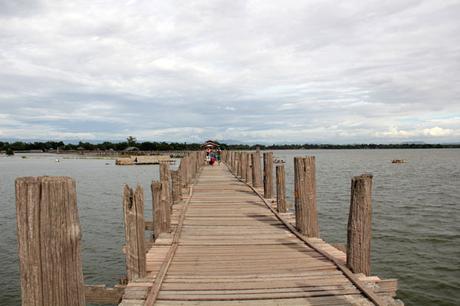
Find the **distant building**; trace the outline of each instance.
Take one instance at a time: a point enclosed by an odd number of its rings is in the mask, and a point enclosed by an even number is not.
[[[200,146],[205,149],[211,148],[209,149],[214,149],[219,148],[220,144],[216,141],[210,140],[208,140]]]
[[[135,152],[139,151],[139,148],[135,147],[128,147],[122,151],[127,152]]]

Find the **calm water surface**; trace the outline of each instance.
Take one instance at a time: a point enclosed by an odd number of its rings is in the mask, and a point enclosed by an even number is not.
[[[372,264],[373,274],[386,278],[398,278],[400,282],[399,297],[408,305],[459,305],[460,295],[460,150],[317,150],[313,151],[275,151],[275,157],[286,160],[286,177],[288,194],[292,203],[293,177],[293,156],[315,155],[317,159],[317,177],[318,205],[321,237],[329,242],[346,243],[346,233],[351,177],[366,172],[374,174]],[[42,175],[69,175],[77,181],[78,205],[83,236],[82,241],[83,264],[86,283],[114,285],[123,274],[125,267],[121,247],[124,243],[121,196],[123,183],[133,186],[138,183],[143,186],[147,204],[151,202],[150,181],[158,178],[158,166],[135,166],[119,167],[114,165],[114,161],[102,160],[63,159],[57,164],[53,155],[28,155],[28,158],[0,156],[0,260],[0,305],[20,305],[20,293],[16,235],[14,181],[17,176]],[[391,164],[391,159],[407,159],[407,164]],[[150,205],[146,205],[146,217],[151,215]]]

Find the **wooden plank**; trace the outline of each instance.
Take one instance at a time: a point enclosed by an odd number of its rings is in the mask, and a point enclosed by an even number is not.
[[[246,300],[226,301],[213,300],[211,301],[188,301],[180,300],[171,301],[159,300],[155,305],[162,306],[183,305],[194,306],[198,305],[217,306],[239,306],[243,305],[248,306],[258,306],[262,305],[273,306],[291,306],[295,305],[297,306],[301,305],[306,306],[331,306],[354,305],[367,306],[373,304],[358,295],[341,295],[339,296],[328,296],[301,298],[279,299]]]
[[[85,285],[85,291],[86,303],[101,304],[118,304],[122,300],[123,294],[125,290],[125,286],[116,286],[112,288],[108,288],[104,285]]]

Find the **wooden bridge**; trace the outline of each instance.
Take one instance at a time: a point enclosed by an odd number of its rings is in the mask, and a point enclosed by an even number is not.
[[[84,301],[67,305],[82,305],[86,302],[101,303],[116,303],[121,298],[120,306],[163,305],[404,305],[395,299],[397,280],[385,280],[349,269],[352,265],[345,252],[321,240],[298,230],[300,217],[283,209],[283,196],[284,172],[277,171],[277,199],[261,194],[273,189],[267,176],[273,176],[265,170],[264,188],[258,186],[258,175],[260,158],[233,152],[224,154],[225,163],[213,167],[204,165],[202,153],[191,154],[184,159],[179,170],[170,172],[168,164],[161,164],[161,182],[152,183],[154,217],[152,222],[144,221],[143,206],[143,191],[139,188],[134,191],[125,186],[125,222],[127,243],[124,249],[127,257],[128,283],[110,289],[100,286],[86,286],[79,297]],[[144,228],[154,231],[154,242],[144,242]],[[306,193],[296,189],[296,198]],[[264,163],[267,170],[272,167],[269,160]],[[366,236],[360,235],[361,243],[365,244]],[[361,253],[360,261],[369,261]],[[302,179],[301,173],[297,170],[295,175]],[[349,249],[354,242],[349,240]],[[303,209],[312,212],[311,207]],[[360,253],[355,249],[354,254]]]

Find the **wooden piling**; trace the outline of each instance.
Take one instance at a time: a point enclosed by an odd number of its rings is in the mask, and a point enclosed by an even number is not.
[[[241,152],[237,152],[236,155],[237,153],[237,164],[236,162],[237,170],[237,176],[240,177],[241,177],[242,170],[241,169]]]
[[[264,197],[267,198],[272,198],[273,196],[273,153],[271,152],[265,152],[267,153],[263,153],[264,165]]]
[[[247,153],[245,154],[246,156],[246,182],[252,185],[252,157],[251,159],[252,154],[251,153]]]
[[[257,151],[251,155],[252,169],[252,181],[253,187],[257,188],[262,187],[261,165],[260,160],[260,151]]]
[[[125,232],[126,246],[125,251],[128,281],[129,280],[145,277],[146,275],[146,261],[144,241],[144,232],[145,228],[144,219],[144,195],[142,187],[137,186],[134,192],[128,185],[125,184],[123,194],[124,220],[125,226]]]
[[[287,212],[286,205],[286,198],[285,193],[286,195],[285,186],[285,168],[283,164],[276,166],[276,186],[277,204],[277,208],[278,212],[283,213]]]
[[[154,227],[154,238],[157,239],[162,232],[170,233],[171,217],[171,212],[169,208],[169,203],[167,197],[168,191],[168,187],[166,181],[153,181],[151,185],[152,197],[153,229]]]
[[[159,166],[160,180],[165,180],[169,181],[171,177],[171,175],[169,167],[169,163],[167,162],[160,162]]]
[[[234,172],[234,153],[235,152],[231,151],[227,154],[229,154],[229,159],[228,164],[230,165],[230,169],[233,174]]]
[[[295,206],[296,226],[299,232],[308,237],[319,237],[319,226],[317,216],[316,189],[315,164],[315,158],[313,155],[308,157],[295,157],[294,160],[295,184]]]
[[[247,156],[246,152],[242,152],[241,155],[241,177],[245,182],[247,175]]]
[[[173,204],[176,204],[182,200],[182,188],[181,175],[179,171],[177,170],[175,171],[171,171],[172,186]]]
[[[185,156],[181,159],[179,169],[180,167],[182,182],[182,186],[184,189],[187,185],[187,156]]]
[[[371,271],[371,242],[372,220],[372,175],[368,174],[364,174],[362,175],[353,177],[351,184],[351,192],[350,207],[347,231],[347,266],[355,273],[362,273],[369,276]]]
[[[20,271],[22,302],[22,306],[40,306],[57,305],[82,306],[86,305],[80,250],[80,242],[81,236],[76,197],[76,190],[75,181],[68,177],[23,177],[16,180],[16,196],[17,230]]]
[[[167,201],[169,205],[169,208],[172,213],[173,197],[173,190],[171,182],[172,181],[170,167],[168,162],[161,162],[160,165],[160,181],[162,181],[166,182],[167,186],[167,197],[168,195]]]

